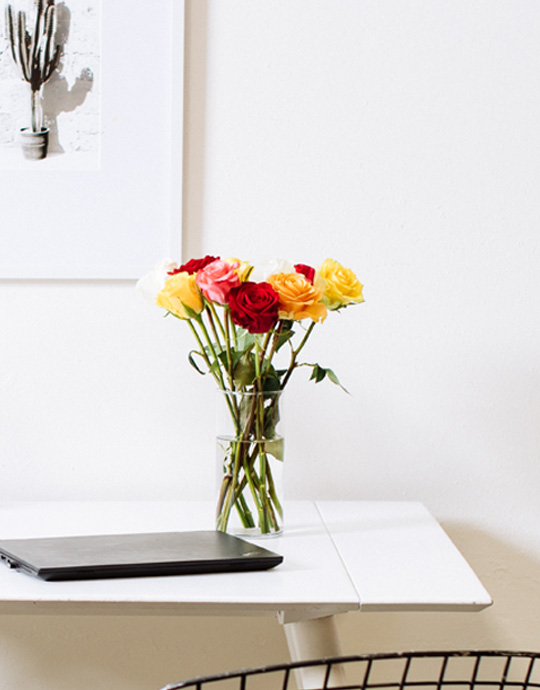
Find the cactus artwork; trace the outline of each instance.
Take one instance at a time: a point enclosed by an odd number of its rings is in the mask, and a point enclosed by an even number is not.
[[[35,0],[35,16],[33,24],[33,30],[28,28],[26,12],[22,11],[15,13],[9,3],[6,8],[6,27],[12,58],[19,69],[22,77],[29,84],[31,91],[31,133],[43,139],[46,132],[43,121],[41,98],[42,87],[50,78],[59,64],[61,48],[54,40],[56,26],[55,15],[56,11],[55,0]],[[39,154],[35,151],[26,157],[33,158],[44,157],[46,150],[44,155]]]

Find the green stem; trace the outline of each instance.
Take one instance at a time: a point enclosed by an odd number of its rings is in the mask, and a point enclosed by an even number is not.
[[[273,331],[273,335],[272,346],[270,352],[268,356],[268,361],[270,365],[276,350],[283,327],[283,321],[280,321],[278,327]]]
[[[236,440],[231,440],[227,441],[223,438],[223,443],[218,442],[218,448],[223,452],[223,477],[218,502],[216,518],[216,528],[221,531],[226,531],[232,506],[236,504],[236,488],[239,473],[241,444]]]
[[[239,349],[238,348],[238,343],[236,327],[232,319],[229,308],[225,306],[226,318],[225,325],[226,323],[227,333],[232,330],[234,346],[235,350]]]
[[[209,368],[221,389],[224,390],[226,402],[233,420],[236,422],[238,417],[238,413],[228,393],[222,373],[219,360],[207,329],[201,316],[199,315],[195,318],[201,329],[204,337],[208,345],[209,351],[211,352],[214,359],[215,366],[210,363],[210,359],[206,353],[206,351],[199,336],[189,319],[189,322],[196,337]],[[234,392],[231,397],[234,399]]]
[[[199,352],[203,358],[210,372],[214,377],[219,384],[223,383],[220,378],[216,372],[212,370],[212,364],[207,354],[203,343],[200,336],[190,318],[187,321],[190,328],[195,337],[200,349]]]
[[[232,366],[232,361],[230,348],[230,344],[223,325],[216,311],[214,304],[210,300],[205,300],[207,315],[210,326],[215,339],[216,344],[219,348],[220,352],[226,351],[227,364],[226,371],[229,381],[230,390],[235,390]],[[218,324],[219,330],[224,341],[224,345],[222,344],[220,336],[216,328],[216,323]]]
[[[255,528],[255,523],[245,497],[241,494],[235,502],[235,504],[242,520],[244,527],[251,528]]]
[[[283,509],[278,497],[277,494],[273,477],[270,466],[268,469],[268,476],[269,494],[273,503],[275,506],[281,519],[283,519]]]
[[[222,323],[217,313],[213,302],[207,300],[206,303],[210,310],[214,318],[218,324],[220,330],[222,335],[224,338],[226,337],[224,328]],[[216,336],[216,340],[220,340],[217,337],[217,333]],[[215,328],[214,331],[215,333]]]
[[[233,373],[232,357],[231,350],[230,333],[228,313],[228,307],[225,306],[224,331],[223,330],[225,342],[227,357],[228,369],[231,386],[234,391],[236,389],[235,384]]]
[[[215,344],[219,347],[220,352],[224,350],[224,348],[220,340],[216,327],[214,317],[215,316],[216,320],[219,322],[217,315],[213,306],[210,302],[206,301],[206,311],[207,317],[215,340]]]
[[[270,339],[271,334],[268,332],[261,349],[261,345],[257,339],[255,343],[256,357],[255,356],[256,385],[258,382],[259,393],[257,403],[257,407],[255,419],[256,431],[256,439],[260,467],[259,474],[259,498],[261,509],[261,530],[264,532],[270,532],[270,522],[275,523],[275,517],[272,510],[268,495],[267,484],[268,467],[266,451],[265,452],[264,397],[262,390],[261,364]]]
[[[207,344],[210,351],[214,359],[215,367],[215,373],[218,380],[222,389],[226,390],[225,383],[221,371],[220,363],[213,343],[208,332],[208,331],[200,314],[196,318],[197,322],[201,328],[202,332]]]
[[[298,355],[304,347],[316,324],[316,322],[312,321],[305,334],[297,349],[292,351],[291,359],[289,367],[282,381],[281,386],[282,390],[285,387],[293,372],[296,367],[296,360]]]
[[[253,382],[252,394],[248,394],[243,403],[233,404],[229,398],[236,398],[234,392],[225,391],[236,432],[236,439],[229,443],[228,458],[225,469],[228,473],[223,479],[222,488],[218,505],[217,528],[225,532],[234,506],[244,528],[255,526],[246,498],[247,490],[251,498],[249,504],[255,508],[259,527],[262,534],[279,530],[279,517],[283,512],[277,494],[266,449],[265,431],[266,427],[266,416],[275,404],[273,400],[267,405],[270,396],[265,396],[263,390],[264,378],[270,367],[268,356],[273,356],[276,350],[276,344],[271,344],[276,332],[271,332],[262,337],[255,338],[254,355],[255,378]],[[232,362],[230,316],[226,311],[224,325],[228,362]],[[213,352],[209,342],[209,353]]]

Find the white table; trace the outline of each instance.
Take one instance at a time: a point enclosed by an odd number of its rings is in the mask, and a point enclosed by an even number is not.
[[[284,563],[272,570],[261,572],[62,582],[46,582],[0,566],[0,614],[116,614],[197,615],[274,615],[283,623],[292,660],[340,655],[334,615],[348,611],[478,611],[492,604],[491,598],[449,538],[420,502],[323,502],[287,502],[284,535],[254,542],[284,555]],[[206,503],[144,502],[20,502],[0,504],[0,539],[66,535],[213,529],[213,507]],[[312,684],[309,678],[303,677],[304,686]]]

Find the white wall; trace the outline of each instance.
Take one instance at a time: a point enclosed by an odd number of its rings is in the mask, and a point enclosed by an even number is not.
[[[215,253],[253,259],[281,256],[312,264],[332,255],[354,269],[365,284],[365,304],[328,319],[313,338],[305,357],[333,367],[353,395],[321,382],[315,389],[300,372],[289,389],[287,484],[289,498],[415,499],[423,501],[443,524],[496,601],[482,614],[346,615],[339,619],[346,652],[418,648],[539,648],[540,507],[538,502],[540,441],[539,322],[540,4],[524,0],[187,0],[184,257]],[[203,498],[211,495],[213,478],[213,387],[186,364],[189,333],[138,298],[132,283],[1,282],[0,469],[5,498]],[[278,624],[269,619],[13,618],[0,618],[0,689],[29,685],[28,679],[41,678],[34,687],[77,690],[88,687],[141,690],[193,674],[283,660],[287,652]]]

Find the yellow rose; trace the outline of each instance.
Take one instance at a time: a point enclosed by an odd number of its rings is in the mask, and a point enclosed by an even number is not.
[[[164,287],[158,294],[156,300],[156,304],[164,308],[170,312],[183,319],[189,319],[194,314],[199,314],[203,309],[203,302],[200,291],[196,283],[196,274],[189,274],[186,272],[181,272],[171,276],[166,282]]]
[[[323,293],[319,288],[314,286],[302,275],[298,273],[281,273],[270,276],[267,281],[279,295],[279,317],[294,320],[309,318],[316,322],[325,320],[328,310],[322,301]]]
[[[358,280],[354,273],[349,269],[344,267],[339,263],[332,259],[326,259],[317,272],[315,284],[320,286],[324,292],[324,301],[330,310],[334,310],[348,305],[354,303],[360,303],[364,301],[362,292],[363,286]]]
[[[234,262],[238,262],[239,266],[236,270],[236,274],[237,274],[241,282],[245,282],[248,280],[253,268],[252,264],[246,261],[241,260],[236,258],[229,258],[225,259],[226,263],[233,264]]]

